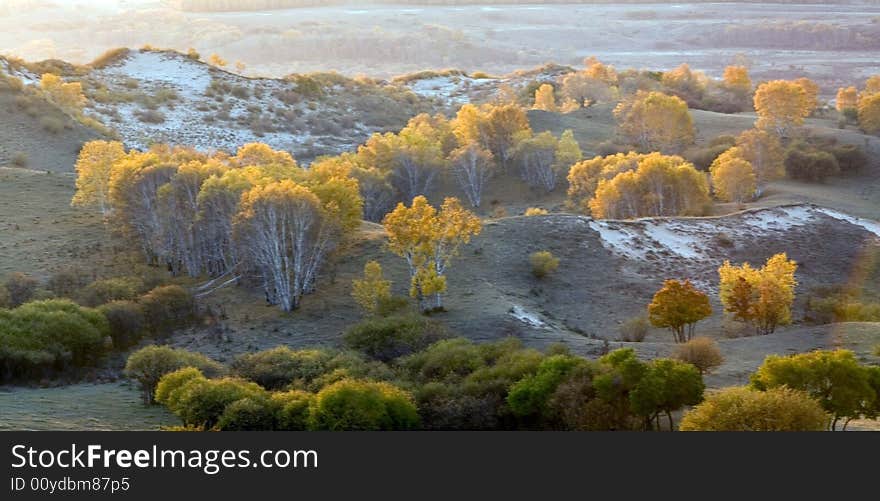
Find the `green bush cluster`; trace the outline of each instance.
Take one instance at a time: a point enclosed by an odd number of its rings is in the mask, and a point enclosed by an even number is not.
[[[314,394],[298,390],[272,393],[255,383],[241,379],[227,377],[216,379],[206,378],[198,369],[185,368],[166,374],[159,382],[156,391],[156,401],[165,405],[183,421],[183,426],[232,431],[275,430],[392,430],[413,429],[419,425],[419,415],[411,396],[403,390],[388,383],[351,379],[343,379],[327,386]]]
[[[353,326],[345,333],[344,342],[348,348],[362,352],[371,357],[384,362],[421,350],[438,340],[450,335],[442,324],[416,314],[403,314],[386,317],[368,318]]]
[[[212,379],[193,367],[164,372],[155,389],[155,399],[181,418],[184,426],[219,430],[395,430],[416,428],[446,430],[511,429],[631,429],[660,427],[659,420],[684,406],[696,404],[702,399],[703,383],[699,371],[690,364],[663,359],[648,363],[637,360],[632,350],[618,350],[595,362],[571,355],[566,349],[550,349],[546,354],[524,347],[514,338],[481,345],[460,337],[441,340],[422,350],[392,360],[389,364],[369,360],[355,353],[326,350],[294,350],[284,347],[241,356],[232,363],[232,377]]]
[[[199,373],[211,377],[224,373],[224,367],[217,362],[201,354],[164,346],[151,345],[141,349],[129,356],[124,371],[125,375],[139,382],[145,404],[151,404],[157,394],[157,387],[163,376],[183,368],[193,368],[199,370]]]
[[[111,346],[107,319],[98,311],[80,306],[68,300],[47,300],[28,303],[11,310],[0,310],[0,383],[16,380],[45,378],[61,372],[69,368],[82,367],[93,364],[105,354]]]

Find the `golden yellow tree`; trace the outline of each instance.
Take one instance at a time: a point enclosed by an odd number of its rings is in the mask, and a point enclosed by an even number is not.
[[[234,221],[235,236],[241,250],[241,256],[250,268],[254,270],[263,282],[267,300],[272,304],[277,304],[285,311],[292,311],[299,306],[302,296],[313,290],[318,268],[329,247],[322,237],[324,230],[334,222],[323,214],[321,200],[307,188],[289,180],[285,180],[254,187],[242,195],[239,212]]]
[[[571,166],[567,177],[569,184],[567,205],[573,210],[586,214],[590,214],[589,202],[594,197],[599,181],[603,179],[609,180],[624,172],[636,170],[640,161],[651,155],[660,155],[659,153],[643,154],[630,152],[628,153],[619,153],[603,157],[597,156],[591,159],[584,160]],[[682,157],[668,157],[678,164],[687,163]]]
[[[82,86],[79,82],[74,82],[66,83],[57,75],[51,73],[47,73],[42,75],[40,86],[50,101],[51,101],[66,112],[77,115],[81,113],[87,101],[83,93]]]
[[[625,219],[648,216],[704,215],[706,208],[710,205],[708,181],[705,174],[696,170],[692,164],[681,161],[680,157],[655,154],[643,156],[639,161],[637,169],[623,172],[610,179],[599,179],[594,196],[588,203],[592,216],[598,218]]]
[[[858,91],[855,87],[851,86],[846,88],[839,88],[836,97],[836,110],[842,113],[849,109],[857,109],[858,103]]]
[[[765,334],[774,332],[777,326],[791,324],[791,307],[794,300],[796,283],[795,274],[798,265],[783,253],[773,255],[761,269],[752,268],[747,262],[740,266],[735,266],[726,261],[719,269],[720,285],[719,289],[721,300],[726,312],[732,313],[735,319],[753,325],[758,333]]]
[[[629,141],[646,151],[676,152],[694,142],[695,132],[692,118],[685,101],[675,96],[671,96],[658,92],[650,92],[638,91],[635,95],[631,96],[617,105],[614,112],[618,122],[620,131]]]
[[[864,95],[859,99],[858,110],[859,125],[866,133],[875,134],[880,132],[880,92],[872,94]]]
[[[110,210],[109,202],[109,190],[111,170],[114,164],[125,156],[125,150],[121,142],[92,141],[85,144],[80,151],[75,167],[77,176],[76,183],[76,192],[72,200],[72,206],[97,206],[104,215]]]
[[[280,167],[284,167],[293,168],[297,166],[296,162],[290,153],[285,151],[275,150],[263,143],[249,143],[240,147],[236,153],[230,160],[237,167],[276,165]]]
[[[533,108],[539,110],[550,112],[557,112],[558,108],[556,102],[553,85],[547,84],[542,84],[535,92]]]
[[[414,197],[411,208],[401,204],[384,218],[383,224],[388,234],[388,249],[405,259],[409,267],[411,282],[411,296],[417,298],[423,310],[442,308],[442,295],[447,289],[445,272],[454,257],[458,255],[461,246],[468,243],[472,237],[479,234],[482,226],[479,218],[472,213],[464,209],[456,198],[446,198],[439,211],[430,205],[424,196]],[[428,304],[427,300],[432,295],[434,299],[433,304]]]
[[[720,200],[740,204],[754,196],[757,188],[756,176],[752,164],[743,159],[739,148],[733,147],[717,157],[710,167],[710,172],[715,194]]]
[[[866,80],[864,94],[871,94],[880,93],[880,75],[875,75],[870,77]]]
[[[681,64],[680,66],[662,74],[661,82],[670,92],[686,101],[690,105],[696,105],[701,101],[707,87],[708,81],[707,77],[701,72],[697,71],[692,71],[688,64]]]
[[[370,261],[365,264],[363,278],[353,280],[352,287],[352,296],[360,307],[369,314],[375,314],[383,302],[388,300],[391,296],[391,282],[384,278],[381,265],[375,261]]]
[[[785,156],[783,147],[777,136],[760,129],[750,129],[741,133],[737,138],[736,143],[740,156],[751,164],[755,172],[757,182],[759,186],[769,181],[783,178],[785,174],[784,160]]]
[[[740,66],[732,65],[725,68],[723,75],[723,84],[729,89],[747,93],[751,91],[752,85],[748,70],[745,66]]]
[[[669,328],[676,343],[684,343],[693,339],[696,323],[712,314],[712,309],[707,295],[694,287],[690,281],[666,280],[663,287],[656,293],[648,307],[649,320],[653,326],[660,328]]]
[[[820,89],[818,85],[807,77],[802,77],[793,81],[803,88],[805,92],[807,103],[806,105],[809,112],[808,116],[814,112],[818,107],[819,104],[818,97]]]
[[[801,84],[782,80],[776,80],[761,84],[756,91],[754,98],[755,109],[758,115],[757,128],[774,131],[779,137],[786,137],[792,128],[803,124],[806,117],[811,113],[810,102],[807,93]]]

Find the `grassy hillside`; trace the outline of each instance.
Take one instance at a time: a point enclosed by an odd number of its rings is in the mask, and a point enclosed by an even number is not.
[[[0,167],[15,164],[32,169],[57,172],[72,172],[76,158],[83,143],[99,137],[97,133],[73,120],[43,100],[8,90],[0,90],[0,109],[3,114],[5,124],[0,130]]]
[[[3,410],[0,416],[0,431],[16,430],[45,431],[87,430],[92,431],[157,430],[162,426],[178,424],[178,420],[162,406],[146,407],[142,405],[140,393],[128,383],[103,383],[99,384],[80,384],[51,388],[0,388],[0,406]]]

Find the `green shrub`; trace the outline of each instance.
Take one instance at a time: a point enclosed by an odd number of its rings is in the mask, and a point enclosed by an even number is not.
[[[830,417],[817,402],[804,393],[783,387],[761,392],[742,387],[731,387],[709,394],[705,400],[683,416],[679,429],[683,431],[821,431],[827,428]]]
[[[234,402],[248,398],[257,401],[268,401],[268,394],[265,390],[255,383],[233,378],[192,380],[180,389],[180,394],[177,398],[175,408],[169,409],[179,417],[185,425],[203,426],[207,430],[215,427],[228,406]]]
[[[107,279],[97,280],[85,287],[79,294],[79,302],[85,306],[96,307],[113,301],[124,300],[132,300],[136,298],[143,287],[143,282],[139,279],[135,277],[116,277]]]
[[[158,286],[142,297],[139,301],[143,308],[148,332],[155,336],[163,337],[169,334],[174,330],[187,327],[193,323],[196,319],[195,301],[191,294],[185,289],[176,285]]]
[[[669,427],[669,431],[673,431],[674,427],[672,413],[686,406],[696,405],[702,401],[705,387],[702,377],[697,368],[689,363],[668,359],[655,359],[648,364],[643,376],[629,393],[629,408],[632,413],[644,420],[644,430],[654,429],[654,422],[657,430],[662,429],[660,422],[660,415],[665,413]]]
[[[310,413],[310,408],[314,395],[304,391],[296,390],[286,392],[274,393],[270,396],[275,408],[275,419],[277,430],[294,431],[302,431],[308,429]]]
[[[541,421],[549,421],[554,417],[549,414],[548,401],[557,388],[574,369],[581,367],[586,367],[588,363],[584,358],[562,355],[556,355],[547,358],[541,362],[534,374],[527,376],[513,385],[510,389],[507,399],[508,404],[512,412],[524,421],[526,425]]]
[[[151,345],[143,348],[131,354],[128,359],[124,371],[125,375],[138,381],[141,387],[144,404],[152,404],[157,384],[164,375],[185,367],[193,367],[198,369],[209,378],[223,373],[223,366],[202,354],[164,346]]]
[[[829,295],[824,297],[815,295],[808,296],[806,308],[806,317],[811,321],[822,324],[841,322],[880,322],[880,302],[860,298],[843,292]]]
[[[316,430],[404,430],[416,428],[419,424],[419,415],[411,396],[402,390],[387,383],[352,380],[343,380],[322,389],[316,396],[311,406],[310,428]]]
[[[95,310],[82,307],[66,300],[47,300],[28,303],[11,310],[0,310],[0,382],[12,380],[44,377],[71,367],[83,367],[95,363],[110,348],[109,329],[107,321],[103,315]]]
[[[14,308],[23,304],[31,300],[34,296],[39,284],[37,280],[30,276],[20,272],[14,272],[7,277],[4,284],[9,297],[9,305]]]
[[[844,430],[851,419],[876,416],[880,410],[880,368],[860,365],[852,352],[847,350],[824,351],[820,350],[788,357],[769,355],[750,379],[750,386],[755,389],[764,391],[785,386],[792,389],[806,392],[809,396],[817,400],[824,410],[832,415],[831,429],[836,431],[838,423],[842,420]]]
[[[217,429],[225,431],[262,431],[275,429],[275,410],[271,400],[247,397],[233,402],[226,406],[217,423]]]
[[[431,320],[415,314],[398,315],[382,318],[372,318],[366,319],[353,326],[345,333],[344,340],[347,347],[364,353],[373,358],[386,362],[421,350],[433,343],[448,336],[447,330],[440,324]]]
[[[325,372],[331,355],[323,350],[303,350],[295,351],[285,346],[280,346],[275,348],[255,353],[240,355],[231,365],[231,369],[236,375],[254,382],[269,390],[282,389],[297,380],[301,384],[307,384]]]
[[[97,308],[106,317],[109,327],[109,333],[113,341],[113,345],[115,349],[123,349],[134,345],[142,338],[145,331],[145,320],[142,308],[140,305],[131,301],[114,301]]]
[[[154,402],[164,405],[170,409],[177,408],[179,398],[181,394],[181,389],[185,387],[191,381],[207,380],[202,371],[194,367],[185,367],[168,373],[162,376],[159,380],[156,386],[154,398]]]
[[[482,351],[478,346],[471,341],[463,338],[454,338],[452,339],[442,340],[421,351],[403,358],[399,360],[400,366],[416,380],[421,382],[451,380],[455,382],[486,365]]]
[[[342,351],[334,354],[326,363],[326,372],[313,380],[302,388],[312,391],[317,391],[333,383],[346,379],[360,379],[376,381],[389,381],[395,378],[396,374],[385,363],[372,359],[361,353],[352,351]]]
[[[550,251],[539,251],[530,255],[530,261],[532,273],[535,277],[541,279],[556,271],[559,265],[559,259],[554,256]]]
[[[795,145],[788,152],[785,159],[785,165],[786,171],[791,178],[807,181],[822,181],[828,177],[836,175],[841,171],[837,160],[832,154],[822,151],[815,151],[801,145]]]
[[[862,149],[854,145],[841,145],[833,148],[831,152],[837,161],[840,169],[840,173],[847,174],[854,173],[862,170],[867,166],[869,161],[867,156]]]

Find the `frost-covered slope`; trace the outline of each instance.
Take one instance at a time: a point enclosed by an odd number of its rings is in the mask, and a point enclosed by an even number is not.
[[[118,131],[128,147],[144,148],[154,142],[190,145],[200,149],[234,150],[243,144],[256,141],[267,143],[274,148],[290,151],[300,158],[310,159],[317,155],[337,153],[352,149],[376,132],[401,128],[411,116],[423,111],[433,111],[432,104],[405,89],[377,84],[371,81],[357,81],[330,74],[303,80],[248,78],[211,66],[173,51],[134,50],[108,66],[91,71],[84,80],[88,83],[90,102],[86,112]]]

